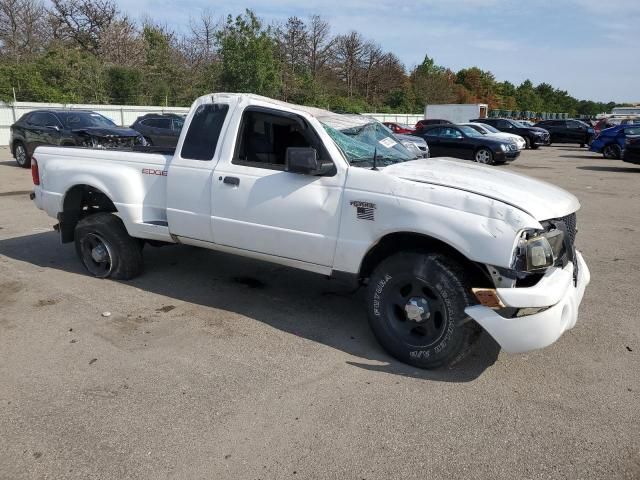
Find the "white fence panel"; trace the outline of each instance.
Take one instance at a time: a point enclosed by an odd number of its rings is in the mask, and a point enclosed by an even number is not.
[[[426,118],[421,114],[392,114],[370,113],[365,113],[361,115],[363,115],[371,117],[381,122],[392,122],[401,124],[405,124],[413,126],[420,120]]]
[[[89,110],[97,112],[111,119],[117,124],[121,126],[131,126],[139,116],[149,113],[168,113],[187,114],[190,108],[176,107],[146,106],[112,105],[78,104],[39,103],[27,102],[17,102],[14,104],[7,104],[0,101],[0,146],[8,146],[10,139],[10,126],[24,114],[37,109],[44,109],[51,108],[71,110]]]

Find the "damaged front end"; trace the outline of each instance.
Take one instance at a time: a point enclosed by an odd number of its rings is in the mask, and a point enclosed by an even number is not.
[[[544,347],[554,342],[565,331],[573,327],[577,319],[578,308],[590,279],[590,273],[581,255],[575,248],[576,226],[576,215],[574,214],[541,222],[542,230],[523,230],[515,246],[511,268],[503,268],[486,265],[495,288],[473,289],[479,304],[465,309],[466,313],[475,320],[508,352],[520,352]]]
[[[81,146],[88,148],[101,149],[131,149],[137,146],[143,146],[147,144],[141,135],[134,136],[108,135],[104,136],[88,135],[86,134],[82,136],[82,142]]]

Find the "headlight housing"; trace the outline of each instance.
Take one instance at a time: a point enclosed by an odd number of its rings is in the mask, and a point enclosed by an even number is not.
[[[500,145],[500,147],[503,152],[507,152],[509,150],[509,146],[508,145],[503,143],[503,144]]]
[[[554,265],[562,250],[564,241],[564,231],[557,229],[549,231],[525,231],[522,235],[514,256],[514,269],[518,271],[530,272],[534,272],[542,270]]]

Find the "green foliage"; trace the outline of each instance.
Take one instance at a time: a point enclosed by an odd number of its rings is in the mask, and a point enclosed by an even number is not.
[[[238,16],[234,19],[229,15],[223,29],[218,33],[219,53],[222,60],[222,70],[220,81],[223,90],[255,93],[268,96],[277,96],[280,88],[280,66],[275,57],[275,44],[269,29],[265,29],[252,11],[248,10],[243,16]]]
[[[616,105],[577,99],[545,82],[536,86],[528,79],[517,86],[507,81],[498,82],[492,73],[474,66],[453,72],[426,55],[422,63],[408,73],[397,57],[355,32],[340,36],[331,35],[329,24],[317,15],[306,21],[293,16],[280,26],[266,27],[250,9],[236,17],[228,16],[222,27],[206,16],[192,30],[194,35],[180,36],[150,20],[140,27],[119,14],[115,8],[105,9],[103,0],[83,0],[83,10],[69,13],[66,9],[44,7],[40,19],[42,35],[32,29],[33,24],[0,25],[0,100],[12,101],[14,88],[18,100],[43,102],[190,105],[196,97],[214,91],[251,92],[298,103],[349,112],[421,112],[426,104],[447,103],[488,103],[490,109],[539,112],[565,112],[571,115],[592,115],[609,110]],[[13,28],[22,28],[26,44],[14,45],[1,35]],[[60,32],[58,23],[64,19],[67,27]]]

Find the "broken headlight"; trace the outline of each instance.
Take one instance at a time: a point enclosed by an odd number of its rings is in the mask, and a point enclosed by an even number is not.
[[[542,270],[554,265],[555,261],[559,257],[563,247],[564,237],[564,232],[559,229],[541,232],[539,231],[525,231],[522,236],[516,250],[514,258],[514,269],[518,271],[532,272]]]

